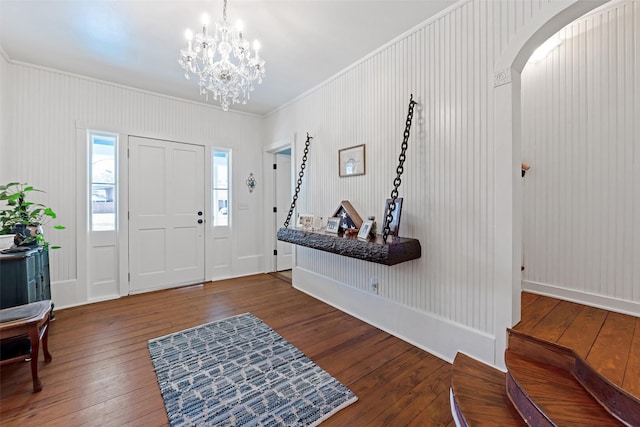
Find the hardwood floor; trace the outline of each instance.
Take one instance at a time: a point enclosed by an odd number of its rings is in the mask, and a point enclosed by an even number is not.
[[[164,291],[131,296],[115,300],[56,311],[56,320],[51,324],[49,346],[53,359],[49,365],[39,361],[42,392],[33,394],[28,362],[6,365],[0,371],[0,423],[4,426],[44,425],[52,426],[98,425],[103,426],[167,426],[166,412],[147,349],[149,339],[240,313],[250,312],[260,318],[356,394],[360,400],[334,415],[322,426],[454,426],[449,405],[450,364],[292,288],[286,277],[265,274]]]
[[[514,327],[515,330],[535,337],[571,348],[598,372],[610,381],[640,399],[640,318],[582,305],[549,297],[522,292],[522,311],[521,322]]]

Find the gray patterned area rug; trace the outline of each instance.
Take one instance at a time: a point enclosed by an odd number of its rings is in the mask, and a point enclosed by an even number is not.
[[[304,354],[252,314],[246,313],[148,341],[148,346],[171,426],[315,426],[358,399],[351,391],[309,359]]]

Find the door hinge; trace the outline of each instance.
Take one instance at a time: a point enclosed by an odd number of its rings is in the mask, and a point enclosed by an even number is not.
[[[273,207],[273,213],[277,213],[277,207]]]
[[[277,168],[277,164],[274,163],[273,165],[273,169],[276,170]]]
[[[128,276],[128,280],[130,283],[131,279],[131,274],[129,271]]]
[[[129,221],[130,217],[130,213],[128,210],[127,214],[127,218]]]
[[[275,256],[277,256],[277,251],[278,250],[274,249],[273,254]]]
[[[127,156],[129,159],[130,155],[130,150],[131,149],[127,148]]]

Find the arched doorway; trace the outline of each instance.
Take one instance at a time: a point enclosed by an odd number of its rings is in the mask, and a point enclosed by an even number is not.
[[[572,0],[553,3],[517,34],[494,65],[495,152],[494,156],[495,168],[495,250],[494,279],[496,288],[494,306],[501,308],[495,313],[496,364],[504,368],[502,357],[498,357],[507,347],[506,327],[511,327],[520,320],[520,308],[522,241],[521,135],[521,86],[520,75],[528,59],[537,47],[563,27],[588,12],[600,6],[610,0],[600,0],[588,1]]]

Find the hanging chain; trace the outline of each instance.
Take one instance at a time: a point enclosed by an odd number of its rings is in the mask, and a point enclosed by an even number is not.
[[[387,216],[384,220],[383,235],[383,240],[386,244],[390,231],[390,226],[393,219],[393,213],[396,208],[396,202],[398,195],[398,189],[401,183],[401,176],[403,172],[403,167],[406,157],[406,153],[408,146],[408,141],[410,134],[410,130],[413,116],[414,106],[417,102],[413,100],[413,94],[411,94],[404,133],[404,138],[401,147],[401,153],[399,156],[399,163],[396,170],[397,174],[396,178],[394,180],[394,187],[391,193]]]
[[[305,147],[300,168],[300,172],[298,173],[299,179],[298,177],[297,183],[290,208],[286,219],[284,224],[284,228],[288,228],[293,212],[295,208],[299,193],[301,184],[302,184],[302,179],[304,175],[304,170],[306,167],[307,156],[309,151],[309,147],[312,139],[307,132],[307,138],[305,143]]]

